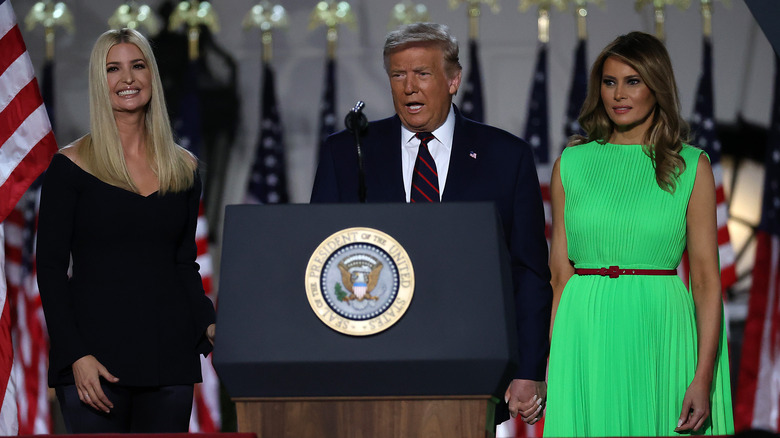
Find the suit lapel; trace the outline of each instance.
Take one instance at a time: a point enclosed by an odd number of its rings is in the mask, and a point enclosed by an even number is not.
[[[477,159],[479,152],[479,145],[473,141],[472,133],[468,126],[468,122],[464,119],[455,106],[455,127],[453,135],[453,142],[447,179],[442,200],[444,202],[448,202],[464,200],[463,196],[467,191],[468,185],[474,180],[473,178],[477,165]]]
[[[366,160],[367,202],[405,202],[406,197],[403,183],[401,153],[401,125],[398,115],[378,122],[373,133],[369,133],[363,147]]]

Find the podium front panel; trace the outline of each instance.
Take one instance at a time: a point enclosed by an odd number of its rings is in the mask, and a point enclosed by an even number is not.
[[[401,204],[235,205],[226,208],[219,286],[217,330],[213,362],[231,397],[289,397],[461,395],[493,394],[501,398],[517,363],[514,308],[507,252],[496,210],[491,203],[446,203],[425,205]],[[391,236],[406,250],[415,271],[414,295],[404,316],[388,329],[370,336],[350,336],[331,329],[316,316],[308,301],[305,280],[307,264],[318,246],[330,235],[351,227],[373,228]]]

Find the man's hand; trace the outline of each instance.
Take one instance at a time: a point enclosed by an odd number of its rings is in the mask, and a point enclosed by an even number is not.
[[[524,422],[531,424],[535,424],[538,420],[542,418],[546,401],[546,393],[547,389],[546,382],[521,379],[514,379],[511,383],[505,394],[505,399],[508,405],[510,416],[513,418],[519,414]]]
[[[112,402],[105,396],[100,383],[100,376],[112,383],[116,383],[120,380],[111,374],[93,355],[87,355],[79,359],[73,363],[72,367],[75,383],[80,400],[95,409],[108,413],[113,407]]]

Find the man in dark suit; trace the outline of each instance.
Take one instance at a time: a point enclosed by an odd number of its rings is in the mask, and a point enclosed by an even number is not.
[[[548,254],[544,233],[544,214],[540,190],[531,149],[527,143],[508,132],[464,118],[451,102],[461,82],[461,68],[458,58],[458,45],[446,26],[430,23],[418,23],[402,27],[388,34],[384,49],[384,64],[389,77],[396,116],[370,123],[362,139],[366,202],[414,202],[493,201],[498,208],[511,258],[516,307],[520,360],[519,368],[506,393],[509,413],[533,424],[541,418],[546,397],[545,373],[549,346],[548,342],[552,294],[549,282]],[[330,136],[323,146],[310,202],[359,202],[358,164],[354,136],[343,131]],[[497,409],[497,421],[502,419],[500,405]]]

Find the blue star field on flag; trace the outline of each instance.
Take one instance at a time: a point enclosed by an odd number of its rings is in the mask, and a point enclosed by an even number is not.
[[[319,139],[318,150],[321,148],[328,136],[332,134],[336,131],[335,99],[336,91],[335,75],[336,63],[334,59],[329,59],[326,61],[325,82],[320,107],[319,130]]]
[[[478,45],[476,39],[470,39],[469,44],[469,51],[470,63],[468,75],[463,87],[463,96],[460,107],[463,116],[472,120],[480,122],[484,122],[484,101],[482,89],[482,82],[480,70],[478,50]]]
[[[187,149],[197,157],[200,157],[202,137],[201,128],[200,101],[198,93],[198,76],[199,66],[197,60],[192,60],[189,65],[184,76],[185,85],[181,88],[184,90],[179,103],[179,110],[177,118],[173,122],[173,127],[179,144],[183,147]]]
[[[769,129],[765,165],[765,174],[761,224],[759,228],[773,235],[780,236],[780,59],[776,58],[775,63],[774,93],[771,124]]]
[[[721,285],[724,291],[736,282],[736,255],[730,241],[728,226],[729,211],[723,184],[723,171],[721,163],[721,144],[717,136],[714,114],[714,101],[712,65],[712,46],[710,38],[704,36],[703,43],[703,58],[702,71],[698,83],[691,126],[694,137],[693,144],[703,149],[708,155],[712,167],[716,188],[717,218],[719,255],[721,271]]]
[[[547,44],[543,43],[538,47],[537,60],[533,78],[533,82],[530,101],[529,101],[527,121],[524,133],[525,140],[532,146],[537,163],[542,164],[550,163],[549,149],[548,116],[547,87]]]
[[[277,102],[273,67],[267,62],[263,62],[263,81],[261,103],[260,135],[250,176],[246,198],[248,202],[265,204],[288,203],[288,196],[285,167],[283,133]]]
[[[702,73],[699,79],[693,116],[691,122],[691,131],[693,135],[693,144],[705,150],[708,155],[713,166],[720,162],[721,154],[721,144],[717,137],[716,133],[714,115],[714,106],[712,72],[712,48],[711,41],[705,37],[703,45],[703,68]]]
[[[568,97],[568,104],[564,129],[565,137],[564,144],[570,136],[577,135],[585,135],[578,121],[579,114],[586,97],[587,91],[588,79],[586,49],[586,40],[580,38],[575,51],[575,59],[573,75]]]

